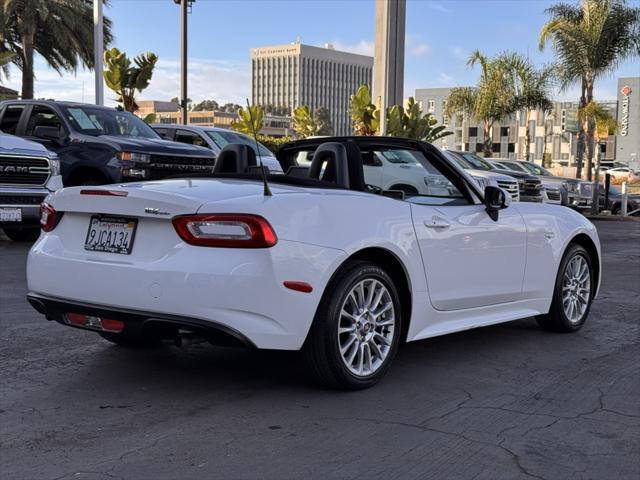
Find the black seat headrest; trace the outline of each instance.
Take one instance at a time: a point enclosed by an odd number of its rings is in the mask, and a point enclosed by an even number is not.
[[[255,152],[253,148],[247,145],[241,144],[228,144],[222,149],[218,155],[214,166],[213,173],[246,173],[249,167],[257,165]]]
[[[291,166],[287,171],[287,175],[290,176],[300,178],[308,178],[310,169],[308,166]]]
[[[322,144],[315,150],[309,172],[309,178],[313,178],[334,183],[346,189],[350,189],[349,180],[348,155],[345,147],[342,143],[334,142],[328,142]]]
[[[363,162],[361,152],[357,144],[354,141],[350,140],[344,143],[347,153],[349,180],[349,187],[351,190],[362,191],[366,190],[364,175]]]

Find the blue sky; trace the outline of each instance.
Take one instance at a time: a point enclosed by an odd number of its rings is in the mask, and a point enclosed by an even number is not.
[[[304,43],[314,45],[332,43],[336,49],[372,54],[374,33],[374,0],[197,0],[189,17],[190,97],[197,101],[207,98],[241,103],[250,93],[249,49],[253,47],[293,42],[298,35]],[[473,84],[479,73],[465,66],[468,53],[477,48],[489,55],[506,50],[514,50],[528,55],[539,64],[552,61],[552,51],[539,52],[537,46],[538,33],[546,18],[544,10],[554,2],[543,0],[407,0],[405,80],[405,97],[413,94],[416,88]],[[115,46],[133,55],[149,50],[158,54],[160,59],[150,86],[139,98],[146,99],[169,99],[179,93],[179,7],[170,0],[112,0],[105,12],[114,22]],[[85,71],[60,76],[36,59],[36,97],[93,101],[93,73]],[[597,81],[596,96],[599,100],[616,98],[616,77],[640,75],[640,61],[624,63],[612,76]],[[20,73],[15,68],[7,85],[20,89]],[[558,98],[577,100],[577,88],[558,94]],[[105,96],[110,100],[113,96],[107,89]]]

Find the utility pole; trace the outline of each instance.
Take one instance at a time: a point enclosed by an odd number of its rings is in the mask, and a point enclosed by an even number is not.
[[[102,12],[103,0],[93,0],[94,12],[94,62],[95,84],[95,105],[104,105],[103,61],[104,40],[103,33],[103,16]]]
[[[196,0],[174,0],[175,3],[180,5],[181,9],[181,90],[181,95],[180,104],[182,115],[182,122],[185,126],[188,122],[187,97],[188,99],[187,76],[187,54],[188,48],[187,44],[188,40],[187,16],[193,3]]]
[[[380,100],[381,113],[380,118],[380,135],[386,135],[386,111],[389,106],[403,104],[404,60],[406,13],[406,0],[376,0],[374,68],[372,101],[376,104]]]

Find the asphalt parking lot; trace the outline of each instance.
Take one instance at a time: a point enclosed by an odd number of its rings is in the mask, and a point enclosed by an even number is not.
[[[24,265],[28,247],[0,239],[0,476],[4,479],[75,479],[304,478],[537,479],[640,479],[640,222],[598,221],[597,225],[603,246],[603,286],[587,324],[578,334],[545,334],[529,319],[410,344],[402,348],[388,376],[376,388],[356,393],[339,393],[318,388],[307,377],[299,354],[226,349],[197,345],[183,351],[172,347],[134,351],[112,346],[92,333],[64,327],[46,320],[27,305]]]

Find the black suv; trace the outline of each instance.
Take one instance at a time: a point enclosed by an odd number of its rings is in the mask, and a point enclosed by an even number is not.
[[[16,100],[0,102],[0,131],[38,142],[59,156],[61,164],[61,173],[64,186],[91,185],[160,179],[180,174],[212,172],[216,155],[208,149],[164,140],[148,125],[133,114],[106,107],[80,103],[32,100]]]

